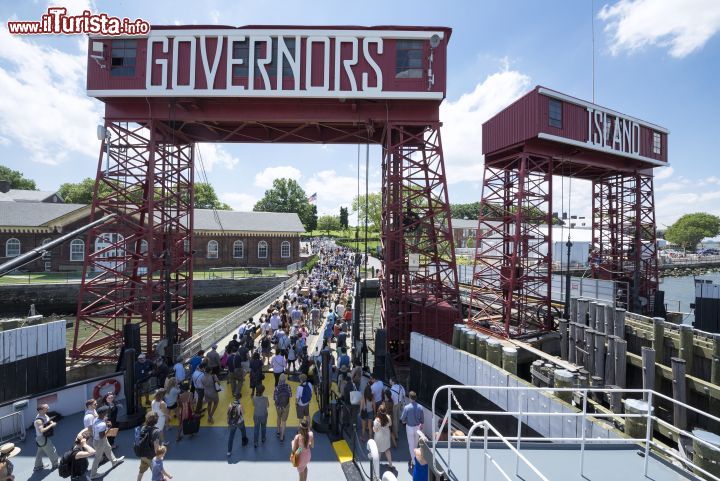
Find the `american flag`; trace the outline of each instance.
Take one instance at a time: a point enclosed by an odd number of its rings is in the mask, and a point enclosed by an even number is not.
[[[314,193],[306,199],[310,203],[315,203],[317,199],[317,193]]]

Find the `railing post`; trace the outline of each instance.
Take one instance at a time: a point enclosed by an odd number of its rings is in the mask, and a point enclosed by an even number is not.
[[[447,430],[448,434],[447,439],[447,459],[448,471],[450,466],[451,438],[452,410],[451,398],[452,394],[452,387],[448,387],[448,411]]]
[[[487,423],[484,423],[484,432],[483,455],[483,480],[487,480],[487,466],[488,452],[487,454],[488,446],[488,427]]]
[[[516,447],[517,451],[516,455],[515,472],[515,476],[518,477],[519,465],[519,455],[521,438],[522,422],[523,408],[522,404],[524,399],[524,391],[520,391],[518,398],[518,421],[517,434]]]
[[[581,476],[584,477],[584,454],[585,450],[586,428],[587,406],[587,397],[588,393],[587,389],[583,389],[583,403],[582,426],[581,453],[581,467],[580,465]]]
[[[653,408],[653,391],[649,391],[648,396],[647,426],[646,427],[645,451],[644,460],[644,476],[647,477],[648,475],[648,469],[650,450],[650,446],[652,435],[652,416],[651,416]]]

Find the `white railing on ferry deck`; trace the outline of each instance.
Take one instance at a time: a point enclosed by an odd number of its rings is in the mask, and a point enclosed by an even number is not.
[[[243,306],[196,333],[191,337],[180,344],[180,348],[174,352],[175,357],[181,356],[185,359],[194,354],[201,349],[206,349],[214,343],[219,341],[235,329],[248,318],[253,316],[263,309],[280,296],[288,289],[297,282],[297,278],[291,277]]]
[[[8,440],[18,437],[24,441],[26,433],[24,418],[24,413],[21,411],[16,411],[1,417],[0,418],[0,444],[1,444]]]
[[[533,387],[444,385],[438,388],[433,395],[432,403],[433,441],[432,439],[433,467],[437,464],[438,440],[435,434],[438,418],[436,414],[436,400],[441,391],[447,390],[447,409],[437,429],[438,434],[447,428],[447,451],[443,469],[450,474],[451,445],[453,441],[466,441],[467,471],[469,476],[470,442],[473,440],[485,442],[484,451],[487,451],[487,440],[500,441],[507,444],[511,441],[516,441],[516,448],[512,450],[516,455],[515,476],[518,477],[519,461],[523,460],[537,474],[545,479],[521,454],[521,441],[552,442],[567,442],[580,443],[581,457],[579,469],[580,475],[584,477],[584,457],[586,444],[642,443],[644,447],[644,457],[643,474],[647,477],[650,449],[653,447],[681,462],[686,469],[706,476],[716,481],[720,481],[718,477],[690,461],[676,450],[670,449],[655,441],[653,437],[653,423],[675,431],[681,436],[691,439],[715,451],[720,451],[719,447],[700,438],[661,419],[653,414],[654,409],[650,408],[646,414],[609,413],[588,413],[587,399],[589,393],[602,393],[637,394],[643,399],[647,399],[648,406],[653,406],[653,399],[661,399],[705,417],[710,421],[720,424],[720,418],[655,391],[646,389],[594,388],[553,388]],[[547,416],[580,417],[582,421],[581,437],[544,437],[522,436],[522,419],[527,420],[529,416]],[[465,390],[485,391],[494,390],[518,393],[518,411],[484,411],[462,409],[453,392]],[[587,438],[588,418],[646,418],[646,432],[644,438]],[[504,436],[493,429],[497,436],[472,436],[472,429],[468,434],[458,435],[453,434],[452,421],[452,414],[461,415],[474,425],[481,425],[485,420],[476,421],[469,416],[511,416],[519,419],[516,436]],[[582,409],[578,412],[546,412],[526,411],[522,410],[524,397],[528,395],[546,393],[551,394],[560,392],[577,392],[582,394]],[[458,405],[459,409],[452,409],[453,402]]]

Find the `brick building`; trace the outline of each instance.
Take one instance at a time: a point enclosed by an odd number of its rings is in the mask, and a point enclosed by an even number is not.
[[[284,267],[300,260],[300,235],[305,229],[296,213],[217,211],[217,218],[213,210],[196,209],[194,215],[194,269],[199,270],[222,267]],[[4,200],[0,202],[0,263],[44,244],[64,234],[89,223],[90,205]],[[23,271],[40,272],[44,271],[61,272],[81,271],[83,266],[86,237],[82,235],[54,249],[43,258],[23,267]]]

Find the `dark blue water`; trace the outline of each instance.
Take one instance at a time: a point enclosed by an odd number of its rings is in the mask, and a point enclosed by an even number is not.
[[[682,277],[670,277],[662,278],[660,284],[660,288],[665,291],[665,300],[668,310],[688,313],[692,313],[690,303],[695,303],[695,292],[694,281],[695,277],[691,276],[686,276]],[[716,284],[720,282],[720,272],[715,272],[696,277],[699,279],[712,279]],[[684,323],[691,323],[694,318],[691,314]]]

